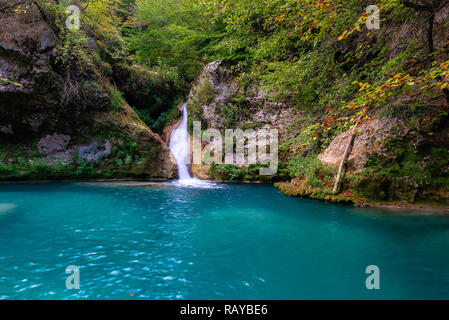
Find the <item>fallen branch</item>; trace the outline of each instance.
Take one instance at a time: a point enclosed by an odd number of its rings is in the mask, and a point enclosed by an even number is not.
[[[346,166],[350,153],[351,153],[355,138],[356,134],[356,131],[357,125],[352,131],[350,138],[346,147],[344,155],[342,161],[341,161],[339,169],[335,183],[333,191],[333,194],[337,194],[339,192],[341,180],[344,174],[344,170]]]
[[[342,161],[341,161],[339,169],[334,186],[333,193],[333,195],[338,194],[340,187],[341,181],[344,175],[344,173],[348,159],[352,151],[352,148],[357,134],[357,130],[361,120],[366,113],[368,109],[369,108],[365,108],[365,109],[359,117],[355,121],[355,126],[352,130],[351,135],[345,150]]]

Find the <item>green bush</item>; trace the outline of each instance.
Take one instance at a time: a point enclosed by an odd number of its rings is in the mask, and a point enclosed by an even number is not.
[[[314,186],[322,188],[324,185],[322,180],[328,180],[332,179],[335,175],[335,170],[329,167],[323,165],[321,161],[315,156],[303,157],[299,156],[291,159],[287,164],[287,171],[291,177],[299,178],[303,178],[307,179],[308,183]]]

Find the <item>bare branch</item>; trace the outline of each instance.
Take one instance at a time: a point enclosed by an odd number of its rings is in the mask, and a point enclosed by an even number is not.
[[[90,4],[90,0],[89,2],[87,2],[86,6],[80,10],[83,12],[87,9]]]

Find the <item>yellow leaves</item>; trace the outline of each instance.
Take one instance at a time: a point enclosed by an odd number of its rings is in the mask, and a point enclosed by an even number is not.
[[[347,38],[348,36],[348,32],[350,31],[346,30],[345,29],[344,33],[337,38],[338,40],[339,41],[340,41]]]
[[[304,150],[307,146],[306,144],[302,144],[302,145],[295,149],[294,152],[297,153],[298,153]]]
[[[368,88],[372,87],[370,83],[364,83],[357,81],[355,81],[351,84],[356,85],[358,85],[360,87],[359,92],[364,91]]]
[[[368,83],[359,83],[360,88],[359,91],[359,92],[363,91],[371,85]]]
[[[343,34],[338,37],[338,41],[340,41],[344,39],[346,39],[356,31],[361,32],[361,28],[360,25],[356,25],[354,28],[347,30],[344,31]]]
[[[23,87],[23,85],[19,83],[15,82],[3,77],[3,76],[0,72],[0,84],[5,83],[7,83],[12,84],[16,86],[24,88]]]

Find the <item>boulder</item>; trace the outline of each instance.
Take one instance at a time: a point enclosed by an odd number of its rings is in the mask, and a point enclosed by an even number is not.
[[[370,157],[374,155],[381,157],[386,157],[390,156],[385,147],[384,141],[388,138],[392,138],[403,137],[408,131],[404,122],[396,118],[373,118],[360,126],[356,137],[354,141],[353,147],[348,159],[348,172],[356,172],[362,170]],[[319,159],[326,164],[335,167],[339,167],[344,153],[352,133],[351,129],[337,136],[323,152],[319,155]]]
[[[45,137],[40,140],[37,144],[38,149],[39,153],[43,154],[44,155],[49,155],[53,153],[64,151],[66,150],[68,145],[69,145],[71,138],[71,137],[67,135],[59,134],[55,133],[55,134],[45,136]]]

